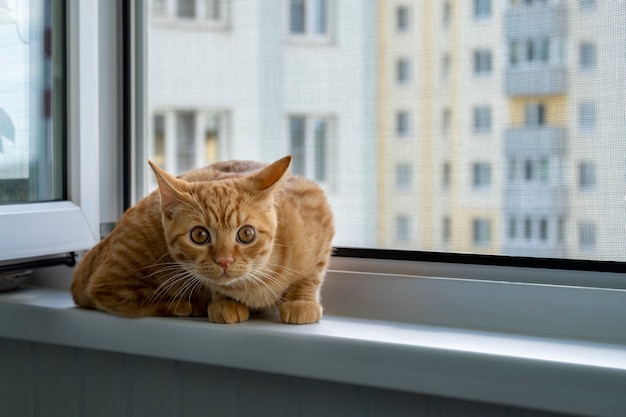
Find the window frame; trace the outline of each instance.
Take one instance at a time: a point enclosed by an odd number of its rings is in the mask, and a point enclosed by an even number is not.
[[[332,43],[334,32],[334,0],[300,0],[304,3],[304,32],[293,32],[291,25],[291,0],[284,0],[285,23],[284,32],[287,38],[290,42],[311,44],[327,44]],[[309,3],[313,2],[317,5],[319,1],[325,1],[324,11],[325,15],[325,31],[319,34],[315,29],[311,29],[314,25],[316,11],[314,8],[308,7]]]
[[[602,358],[602,352],[624,347],[598,341],[606,324],[610,331],[623,328],[616,312],[623,311],[624,263],[615,263],[564,259],[532,258],[451,253],[339,248],[332,260],[324,301],[336,308],[334,321],[343,323],[343,327],[333,327],[333,319],[316,326],[297,328],[259,321],[231,327],[211,326],[196,320],[152,318],[143,320],[126,320],[108,315],[81,311],[64,304],[52,310],[38,304],[66,302],[69,294],[49,292],[35,299],[15,297],[0,303],[3,312],[11,310],[0,327],[3,337],[96,349],[104,349],[222,366],[299,375],[321,380],[332,373],[337,381],[480,401],[504,403],[538,409],[573,413],[585,411],[609,414],[611,401],[617,399],[614,381],[623,380],[623,368],[601,367],[593,359]],[[71,148],[87,158],[79,161],[77,175],[90,175],[95,190],[102,187],[96,179],[98,153],[93,128],[99,138],[97,114],[90,106],[100,101],[84,93],[82,107],[74,103],[73,112],[86,107],[91,117],[83,125],[77,122],[81,140],[91,150]],[[249,349],[229,349],[241,345],[241,339],[251,340],[271,354],[268,361],[250,360]],[[79,0],[90,30],[97,34],[97,0]],[[285,353],[301,350],[311,353],[312,361],[285,361]],[[183,351],[170,348],[168,334],[193,343],[183,343]],[[395,331],[402,337],[389,343],[381,342],[379,335]],[[424,345],[414,351],[406,339],[407,333]],[[457,343],[433,345],[430,337],[439,336]],[[117,329],[113,345],[105,332],[92,330]],[[363,333],[355,333],[352,324],[372,327]],[[110,156],[102,162],[104,173],[110,173]],[[88,75],[97,65],[92,61],[84,61]],[[595,327],[596,308],[605,322]],[[572,393],[588,393],[571,404]],[[205,344],[214,355],[207,355],[206,349],[197,349],[198,343]],[[581,362],[568,362],[573,350]],[[11,317],[20,317],[22,326],[15,326]],[[419,328],[421,332],[402,332],[411,326]],[[396,309],[391,313],[379,306],[391,305]],[[44,314],[50,327],[40,326]],[[95,337],[85,338],[85,330],[91,331]],[[420,373],[419,385],[411,377]],[[65,275],[71,275],[71,269],[63,268]],[[147,345],[151,347],[147,353],[140,350]],[[492,233],[496,234],[497,224],[492,224]],[[140,155],[136,164],[145,164]],[[351,322],[345,313],[357,318]],[[472,344],[478,336],[483,342]],[[356,372],[345,372],[346,366]]]
[[[220,16],[217,18],[211,18],[201,15],[206,11],[205,4],[198,7],[202,0],[192,0],[194,3],[194,17],[184,17],[178,16],[178,0],[164,0],[164,15],[155,15],[152,8],[147,8],[149,14],[146,18],[152,20],[153,24],[161,28],[176,30],[183,29],[203,30],[214,31],[226,31],[230,30],[230,1],[226,0],[217,0],[220,5]]]
[[[286,117],[286,129],[287,135],[285,139],[286,147],[293,154],[292,149],[292,135],[291,126],[292,120],[298,119],[302,120],[303,126],[303,144],[302,155],[304,166],[302,172],[298,171],[298,175],[302,175],[317,182],[328,191],[333,188],[334,180],[334,169],[333,149],[336,142],[335,115],[331,114],[303,113],[288,113]],[[323,159],[323,169],[319,169],[319,164],[320,148],[318,146],[315,126],[319,122],[323,122],[325,127],[324,131],[325,133],[321,155]],[[294,155],[292,162],[292,171],[297,163],[298,156]]]
[[[492,50],[488,48],[475,48],[472,53],[472,72],[473,76],[478,77],[487,77],[492,75],[494,66],[494,58]]]
[[[99,119],[107,109],[100,106],[101,94],[99,83],[93,81],[99,79],[100,73],[98,22],[96,10],[98,5],[96,0],[66,0],[66,37],[68,48],[65,61],[67,78],[66,84],[67,94],[67,174],[68,198],[64,201],[37,203],[0,205],[0,228],[3,232],[3,237],[0,241],[0,262],[12,263],[20,260],[83,250],[93,246],[99,239],[100,218],[99,143],[100,132]]]

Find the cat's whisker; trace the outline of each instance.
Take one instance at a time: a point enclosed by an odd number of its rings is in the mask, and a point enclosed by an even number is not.
[[[148,265],[139,269],[140,271],[155,266],[159,265],[172,263],[173,262],[157,263],[169,255],[169,252],[167,251],[164,253],[158,258],[150,265]]]
[[[155,271],[140,278],[140,280],[144,280],[152,277],[159,274],[165,274],[169,272],[171,274],[170,275],[175,272],[180,272],[180,266],[177,264],[173,265],[170,265],[166,267],[163,267]]]
[[[187,273],[185,276],[185,281],[177,291],[176,291],[172,297],[172,301],[170,303],[170,307],[172,303],[176,302],[174,311],[177,310],[180,303],[184,298],[187,292],[189,292],[188,302],[191,304],[191,297],[195,288],[197,288],[196,284],[198,280],[193,274]]]
[[[148,301],[149,303],[158,301],[164,298],[173,287],[180,282],[186,279],[187,275],[186,271],[180,270],[178,272],[174,272],[168,277],[157,287]]]
[[[281,300],[287,288],[286,284],[278,277],[274,276],[274,274],[260,268],[253,268],[246,277],[249,278],[249,282],[259,290],[265,300],[265,304],[271,304],[277,300]],[[268,282],[278,287],[280,292],[275,291],[268,283]]]

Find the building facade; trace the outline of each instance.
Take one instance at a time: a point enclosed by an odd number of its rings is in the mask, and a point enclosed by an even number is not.
[[[370,162],[376,159],[375,146],[375,45],[376,33],[368,26],[375,23],[375,3],[356,0],[298,0],[230,1],[152,0],[148,28],[148,75],[147,98],[150,129],[147,153],[167,170],[177,173],[218,160],[233,159],[251,159],[269,162],[287,154],[293,154],[292,172],[317,180],[325,189],[336,214],[337,238],[335,244],[343,246],[374,246],[376,237],[371,230],[376,218],[376,172],[370,168]]]
[[[215,0],[151,0],[147,47],[149,135],[147,154],[168,170],[177,173],[218,160],[240,158],[270,161],[290,152],[293,156],[292,172],[317,180],[326,189],[337,218],[337,246],[348,246],[529,256],[624,260],[626,213],[623,191],[626,180],[626,149],[616,140],[626,133],[623,113],[626,90],[626,7],[622,1],[566,0],[287,0],[241,1]]]

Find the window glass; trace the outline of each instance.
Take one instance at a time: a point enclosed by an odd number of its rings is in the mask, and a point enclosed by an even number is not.
[[[357,0],[275,0],[258,7],[254,2],[148,0],[146,9],[169,16],[194,14],[195,19],[177,19],[176,25],[164,25],[162,18],[147,19],[145,96],[146,154],[176,175],[189,168],[225,159],[252,159],[268,162],[292,153],[292,172],[316,180],[324,187],[337,219],[336,246],[500,255],[626,261],[625,205],[614,203],[624,190],[626,144],[623,118],[626,93],[626,36],[626,1],[470,1],[408,0],[368,2]],[[228,20],[227,29],[191,23],[203,16]],[[156,186],[145,165],[143,194]]]
[[[474,14],[475,18],[480,19],[484,19],[490,17],[491,13],[491,0],[474,0]]]
[[[408,31],[410,26],[409,19],[409,10],[407,6],[398,6],[396,10],[396,30],[399,32],[404,32]]]
[[[581,42],[579,49],[579,54],[580,54],[579,58],[580,68],[584,70],[588,70],[594,68],[596,64],[596,47],[594,43],[588,42]]]
[[[1,64],[0,87],[0,203],[35,202],[61,200],[65,197],[64,164],[65,152],[63,126],[64,99],[63,32],[62,24],[52,27],[53,15],[58,23],[62,15],[56,1],[25,1],[7,0],[0,3],[0,60]]]

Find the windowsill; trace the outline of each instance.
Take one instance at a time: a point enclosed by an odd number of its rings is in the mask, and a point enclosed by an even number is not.
[[[304,326],[283,325],[275,315],[254,316],[249,322],[235,325],[217,325],[200,318],[163,318],[125,319],[99,312],[81,310],[74,307],[68,291],[37,286],[27,286],[15,292],[0,294],[0,337],[55,344],[297,376],[448,397],[575,414],[622,415],[626,413],[626,343],[624,290],[615,290],[434,278],[333,271],[329,275],[324,293],[326,315],[319,324]],[[585,292],[586,304],[580,302],[581,292]],[[593,315],[584,312],[589,308],[595,309]]]

